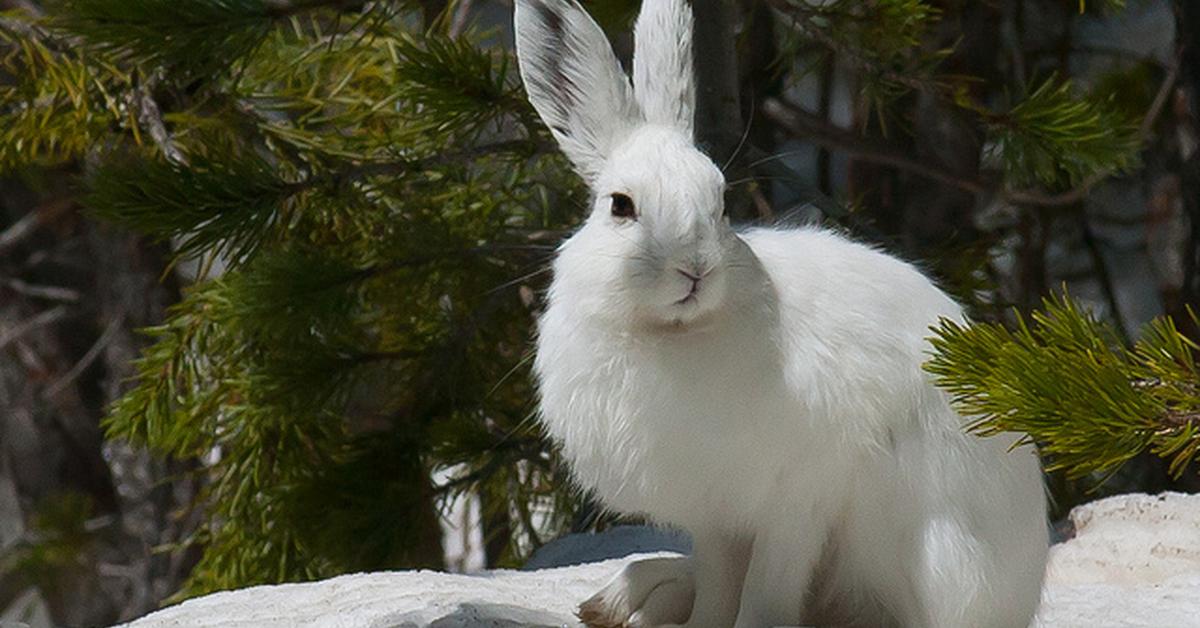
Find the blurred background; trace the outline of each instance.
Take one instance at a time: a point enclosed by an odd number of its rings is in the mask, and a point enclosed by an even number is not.
[[[555,245],[583,219],[588,196],[525,101],[512,56],[511,0],[0,0],[0,435],[0,618],[45,626],[99,625],[139,616],[167,602],[219,589],[326,577],[353,571],[424,567],[458,570],[521,566],[540,546],[565,533],[603,529],[623,520],[578,491],[538,428],[529,365],[533,330]],[[1064,289],[1122,345],[1136,341],[1150,319],[1167,314],[1193,339],[1200,204],[1196,90],[1200,87],[1200,7],[1187,0],[694,0],[699,87],[698,142],[727,171],[730,213],[741,224],[828,224],[921,265],[983,321],[1010,324]],[[1194,467],[1174,476],[1156,456],[1138,454],[1112,472],[1049,476],[1056,520],[1077,503],[1114,492],[1200,489]],[[638,0],[584,1],[628,64]]]

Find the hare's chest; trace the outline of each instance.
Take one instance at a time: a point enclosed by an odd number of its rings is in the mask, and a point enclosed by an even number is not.
[[[608,505],[622,511],[644,512],[660,520],[686,526],[698,512],[709,518],[723,512],[737,519],[752,516],[772,500],[787,469],[784,462],[803,454],[805,443],[796,407],[788,402],[786,391],[777,375],[766,374],[744,363],[702,371],[685,363],[661,364],[648,359],[628,364],[619,377],[593,379],[590,390],[579,395],[593,400],[592,414],[603,420],[581,421],[587,429],[564,429],[562,441],[579,480],[595,490]]]

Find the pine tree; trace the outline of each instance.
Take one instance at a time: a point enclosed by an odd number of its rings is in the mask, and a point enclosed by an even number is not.
[[[0,163],[11,169],[86,157],[94,164],[82,178],[85,204],[94,214],[174,245],[179,263],[196,262],[203,277],[149,334],[154,342],[137,363],[138,383],[110,411],[107,433],[179,459],[211,459],[194,471],[205,483],[198,504],[208,519],[191,540],[205,551],[183,594],[397,566],[441,566],[435,497],[456,491],[477,490],[494,511],[517,507],[512,534],[537,545],[540,531],[530,510],[554,505],[551,525],[571,515],[571,494],[533,422],[526,343],[547,257],[582,199],[523,98],[506,55],[479,47],[476,34],[451,35],[445,14],[426,29],[409,25],[420,9],[405,3],[166,1],[86,0],[64,4],[42,21],[5,21],[8,69],[23,81],[5,90]],[[444,487],[431,484],[432,470],[457,467],[458,478]]]
[[[81,198],[92,215],[171,245],[176,266],[194,268],[197,278],[162,323],[145,330],[152,343],[137,362],[138,377],[108,415],[107,435],[188,463],[182,471],[203,488],[193,507],[203,521],[187,542],[202,553],[181,597],[223,588],[316,578],[357,570],[440,565],[437,498],[466,491],[481,496],[495,564],[513,564],[551,535],[595,523],[594,509],[576,494],[537,425],[528,364],[532,329],[555,246],[582,217],[589,200],[524,99],[512,57],[492,33],[464,26],[471,2],[304,0],[65,0],[40,17],[19,12],[0,17],[0,173],[28,173],[75,163]],[[1052,464],[1076,474],[1108,470],[1149,447],[1183,467],[1196,453],[1193,344],[1167,321],[1156,324],[1133,349],[1068,301],[1054,302],[1031,324],[1005,313],[1010,303],[1026,312],[1043,285],[995,276],[987,252],[1013,232],[1032,233],[1072,210],[1098,183],[1142,169],[1179,69],[1114,65],[1109,80],[1083,85],[1045,62],[1000,81],[995,66],[1010,53],[982,47],[953,28],[999,11],[990,5],[916,0],[767,0],[723,8],[744,16],[743,32],[768,35],[736,39],[742,66],[753,82],[702,74],[702,140],[726,173],[742,220],[770,220],[810,201],[828,221],[926,262],[984,323],[969,329],[942,326],[930,369],[984,433],[1020,429],[1044,445]],[[835,70],[854,77],[854,129],[833,126],[827,101],[814,112],[790,100],[787,88],[812,72],[828,92]],[[775,143],[789,135],[823,147],[815,183],[797,171]],[[611,1],[588,6],[613,33],[627,32],[637,1]],[[1068,25],[1079,14],[1120,11],[1120,3],[1038,2]],[[988,234],[969,225],[989,203],[1005,204],[1018,219]],[[844,190],[830,185],[830,153],[856,159]],[[706,23],[699,53],[733,36],[733,24]],[[946,226],[909,211],[913,207],[945,207]],[[441,469],[455,470],[444,484],[430,479]]]

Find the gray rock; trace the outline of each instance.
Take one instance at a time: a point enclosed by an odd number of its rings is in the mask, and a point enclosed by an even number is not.
[[[632,554],[664,551],[688,554],[691,550],[691,541],[686,533],[648,526],[637,526],[630,525],[615,527],[599,534],[571,534],[555,540],[538,549],[524,566],[523,570],[533,570],[567,566],[625,557]]]

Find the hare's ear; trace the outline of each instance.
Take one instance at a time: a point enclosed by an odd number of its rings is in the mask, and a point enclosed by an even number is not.
[[[530,101],[580,175],[590,182],[595,180],[615,145],[633,126],[638,118],[637,106],[632,97],[629,82],[602,30],[581,7],[576,0],[517,0],[515,14],[516,46],[520,73]]]
[[[642,8],[635,27],[635,51],[633,63],[633,79],[635,96],[647,122],[677,128],[691,137],[694,133],[695,87],[692,46],[693,19],[691,9],[686,0],[643,0]]]

